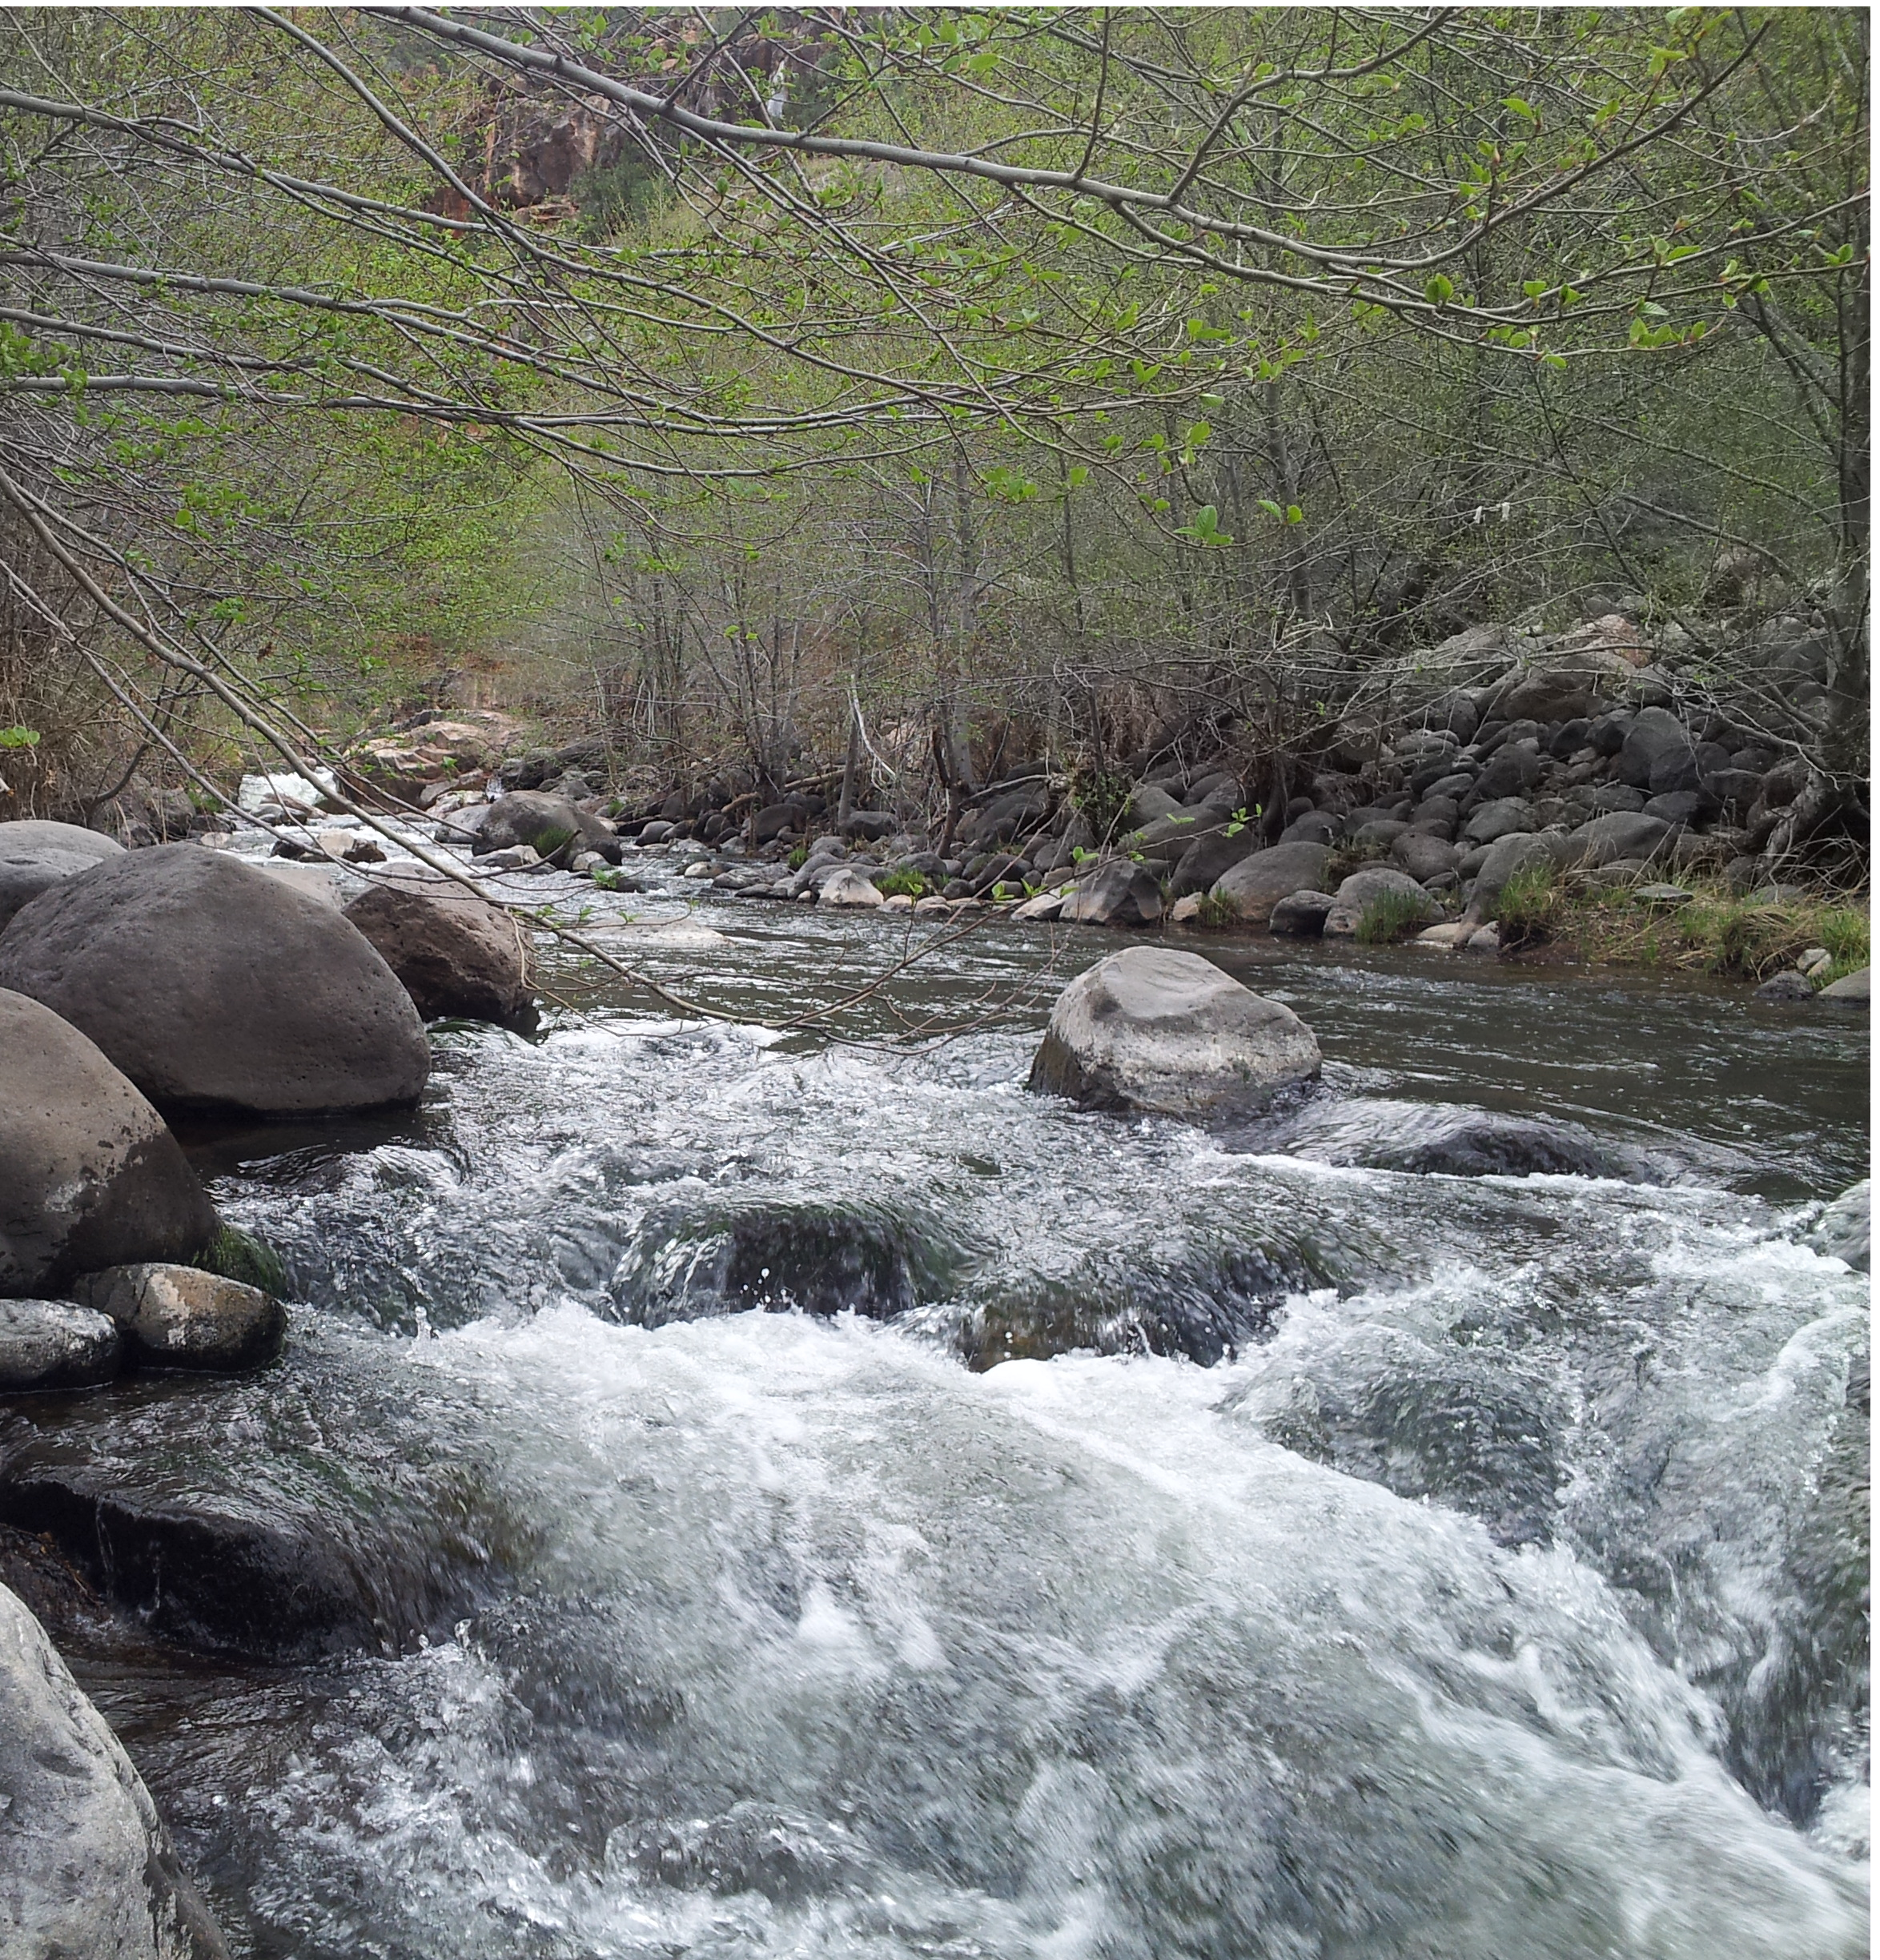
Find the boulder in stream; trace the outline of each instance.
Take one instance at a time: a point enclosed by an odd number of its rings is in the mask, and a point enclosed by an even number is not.
[[[1189,1117],[1263,1109],[1279,1093],[1318,1076],[1321,1063],[1318,1045],[1309,1028],[1288,1007],[1255,994],[1199,955],[1164,948],[1141,946],[1110,956],[1080,974],[1060,995],[1034,1062],[1027,1085],[1036,1092],[1063,1095],[1087,1107],[1144,1111]]]
[[[109,1317],[122,1331],[131,1358],[145,1366],[228,1372],[259,1367],[277,1357],[285,1340],[286,1316],[279,1301],[261,1289],[197,1268],[170,1263],[149,1263],[112,1267],[84,1276],[73,1288],[80,1303]]]
[[[233,1110],[270,1115],[303,1115],[415,1103],[428,1074],[428,1046],[410,998],[379,954],[343,916],[227,854],[184,843],[132,852],[54,887],[24,908],[0,936],[0,986],[32,997],[80,1030],[155,1104],[180,1108]]]
[[[1870,1270],[1871,1180],[1862,1179],[1828,1204],[1810,1236],[1809,1243],[1818,1253],[1840,1259],[1855,1271],[1866,1271]]]
[[[1142,867],[1127,861],[1111,861],[1079,880],[1067,895],[1058,917],[1066,922],[1124,925],[1153,924],[1160,920],[1163,911],[1160,887],[1155,878]]]
[[[516,846],[529,846],[543,859],[564,867],[577,853],[593,849],[612,863],[619,863],[622,853],[618,837],[603,821],[563,797],[537,791],[515,790],[491,805],[472,843],[472,850],[478,857]]]
[[[60,822],[20,819],[0,823],[0,928],[23,906],[66,878],[82,874],[99,863],[124,854],[123,847],[113,838],[92,830]]]
[[[91,1040],[37,1001],[0,989],[0,1295],[29,1295],[87,1269],[136,1259],[186,1258],[207,1243],[216,1228],[215,1214],[183,1151],[157,1111]]]
[[[91,1387],[115,1378],[123,1361],[123,1337],[115,1323],[106,1315],[68,1302],[39,1299],[0,1299],[0,1393],[37,1392]]]
[[[504,1022],[520,1016],[532,1005],[528,942],[525,933],[510,914],[439,874],[403,873],[380,881],[345,909],[345,916],[377,950],[410,996],[419,1014],[426,1021],[447,1016]]]
[[[0,1952],[25,1960],[226,1960],[229,1950],[200,1896],[179,1865],[174,1846],[144,1785],[115,1737],[77,1683],[33,1615],[12,1592],[0,1585],[0,1793],[7,1800],[0,1809]]]

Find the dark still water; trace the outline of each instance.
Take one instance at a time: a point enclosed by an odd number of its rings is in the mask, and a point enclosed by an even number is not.
[[[6,1419],[0,1445],[318,1548],[330,1592],[364,1602],[352,1636],[271,1651],[232,1605],[165,1596],[139,1632],[101,1615],[62,1636],[147,1777],[240,1951],[295,1960],[972,1956],[1011,1960],[1340,1960],[1850,1955],[1866,1951],[1866,1279],[1806,1243],[1822,1202],[1867,1173],[1866,1025],[1781,1017],[1721,986],[1501,970],[1419,953],[1284,955],[1205,942],[1223,965],[1305,1016],[1328,1059],[1322,1094],[1237,1134],[1078,1115],[1021,1086],[1050,994],[1115,938],[1071,934],[1025,1002],[1046,939],[996,926],[872,1000],[857,1025],[878,1034],[926,1016],[981,1025],[926,1057],[649,1018],[621,985],[575,954],[546,955],[559,1008],[542,1038],[445,1030],[428,1107],[413,1119],[333,1133],[259,1131],[201,1145],[226,1210],[286,1255],[298,1303],[283,1364],[239,1383],[139,1384]],[[627,956],[752,1020],[779,1021],[891,959],[902,934],[887,921],[725,901],[691,915],[722,942],[593,922]],[[643,913],[679,918],[677,881]]]

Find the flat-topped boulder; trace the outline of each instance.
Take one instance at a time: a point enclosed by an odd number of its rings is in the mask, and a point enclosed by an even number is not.
[[[260,1367],[277,1357],[284,1341],[287,1318],[279,1301],[260,1288],[197,1268],[173,1263],[146,1263],[108,1268],[82,1276],[72,1289],[79,1304],[107,1317],[121,1331],[129,1359],[143,1366],[231,1372]]]
[[[199,1894],[181,1869],[171,1841],[141,1779],[111,1730],[82,1690],[33,1615],[11,1591],[0,1585],[0,1790],[8,1800],[0,1814],[0,1953],[33,1960],[228,1960],[228,1950]]]
[[[0,986],[36,999],[79,1030],[159,1107],[297,1115],[414,1103],[428,1074],[428,1046],[412,1000],[377,951],[343,915],[226,853],[183,843],[129,853],[54,886],[22,909],[0,936]]]
[[[1062,1095],[1087,1107],[1196,1117],[1260,1110],[1282,1092],[1317,1077],[1322,1061],[1312,1031],[1288,1007],[1254,993],[1203,957],[1170,949],[1143,946],[1110,955],[1081,974],[1059,995],[1032,1066],[1028,1086],[1036,1092]]]
[[[132,1259],[187,1258],[209,1239],[217,1227],[214,1210],[180,1147],[158,1111],[90,1038],[41,1003],[16,992],[0,989],[0,1295],[25,1295],[55,1289],[74,1273]]]
[[[122,1365],[123,1342],[120,1330],[107,1315],[65,1300],[0,1299],[0,1393],[41,1392],[95,1386],[115,1378]]]
[[[76,825],[53,821],[20,819],[0,823],[0,928],[33,898],[67,878],[81,874],[110,858],[124,855],[123,847],[114,838]]]

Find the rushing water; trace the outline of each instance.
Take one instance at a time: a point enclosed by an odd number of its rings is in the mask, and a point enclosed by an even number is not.
[[[368,1607],[368,1634],[259,1657],[235,1611],[207,1627],[159,1582],[141,1629],[106,1613],[66,1630],[76,1662],[149,1777],[239,1950],[295,1959],[938,1955],[1091,1960],[1836,1955],[1865,1952],[1866,1281],[1805,1243],[1819,1203],[1866,1172],[1866,1024],[1781,1017],[1722,987],[1500,970],[1427,954],[1208,950],[1306,1016],[1328,1055],[1326,1088],[1300,1108],[1235,1134],[1079,1115],[1021,1086],[1049,993],[1115,939],[1068,934],[1031,1002],[918,1059],[756,1032],[894,957],[901,930],[873,919],[722,900],[697,913],[727,943],[614,942],[747,1024],[656,1022],[591,962],[548,954],[559,1009],[540,1037],[445,1030],[423,1111],[345,1131],[256,1131],[199,1143],[225,1210],[284,1252],[300,1299],[282,1367],[243,1382],[141,1382],[10,1419],[5,1447],[137,1484],[142,1499],[312,1534]],[[992,926],[862,1009],[865,1031],[926,1014],[971,1022],[1008,1001],[1047,942]]]

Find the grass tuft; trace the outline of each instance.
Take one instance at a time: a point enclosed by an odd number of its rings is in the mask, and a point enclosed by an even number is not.
[[[1566,909],[1565,894],[1561,888],[1556,868],[1552,864],[1534,864],[1516,871],[1504,884],[1496,906],[1496,922],[1502,945],[1516,948],[1546,943],[1559,934]]]
[[[884,897],[905,896],[917,901],[927,894],[927,882],[922,874],[910,870],[895,870],[875,877],[874,882]]]
[[[1426,899],[1404,892],[1386,892],[1371,900],[1364,907],[1355,932],[1359,942],[1374,944],[1394,942],[1410,930],[1423,926],[1428,921],[1428,906]]]
[[[1203,929],[1212,930],[1230,930],[1239,923],[1239,918],[1231,900],[1211,893],[1203,895],[1192,923]]]

